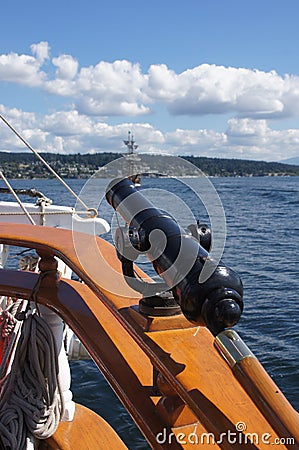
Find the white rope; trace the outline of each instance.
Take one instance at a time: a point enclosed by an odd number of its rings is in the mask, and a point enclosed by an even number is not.
[[[34,153],[34,154],[44,165],[63,185],[76,199],[86,210],[90,210],[90,209],[80,198],[68,185],[55,171],[40,155],[29,143],[25,140],[11,124],[0,114],[0,117],[2,120],[16,135],[25,145],[30,150]]]
[[[54,337],[47,323],[34,312],[24,320],[11,371],[6,380],[2,390],[2,397],[0,401],[0,438],[5,449],[10,450],[25,450],[27,439],[46,439],[52,435],[57,428],[63,409],[61,390],[58,381],[58,360]]]
[[[17,195],[11,186],[1,170],[0,171],[0,175],[2,179],[16,200],[23,211],[24,213],[27,217],[31,224],[35,225],[35,223],[33,219],[28,212],[22,202]]]

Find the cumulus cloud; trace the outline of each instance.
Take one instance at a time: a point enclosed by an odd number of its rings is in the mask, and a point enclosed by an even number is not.
[[[40,70],[41,66],[41,61],[33,56],[25,55],[19,55],[15,53],[10,53],[6,55],[0,55],[0,81],[6,81],[32,87],[42,87],[43,82],[46,80],[46,74]]]
[[[52,63],[57,67],[56,75],[58,79],[72,80],[76,75],[77,73],[78,67],[79,65],[77,60],[70,55],[62,55],[60,56],[52,59]]]
[[[32,44],[30,48],[31,48],[32,54],[36,56],[37,60],[41,62],[42,64],[45,60],[49,59],[50,49],[48,42],[42,41],[40,43],[36,44]]]
[[[17,109],[10,109],[0,106],[11,119],[18,130],[23,131],[32,145],[43,151],[71,153],[77,152],[122,151],[121,144],[132,126],[143,151],[223,157],[237,157],[274,160],[298,155],[299,129],[276,130],[270,127],[270,119],[281,119],[299,117],[299,77],[294,75],[281,76],[274,71],[268,72],[243,68],[218,66],[213,64],[205,64],[177,73],[165,64],[151,65],[145,73],[139,64],[124,60],[111,62],[101,61],[94,65],[80,67],[79,61],[71,55],[51,56],[49,44],[43,41],[31,46],[31,54],[8,53],[0,55],[0,81],[36,88],[36,93],[46,94],[49,106],[52,98],[55,105],[48,114],[38,115]],[[168,131],[163,132],[149,123],[152,116],[158,124],[158,118],[162,110],[170,124],[173,116],[209,116],[216,115],[231,116],[221,132],[211,129],[175,129],[168,125]],[[6,131],[1,130],[1,150],[21,149],[23,145]],[[147,121],[130,124],[129,118],[146,116]],[[109,121],[116,122],[116,118],[124,117],[124,123],[110,125]],[[61,110],[56,111],[58,103]]]
[[[78,110],[83,114],[112,116],[116,115],[125,116],[135,116],[147,114],[151,111],[144,103],[150,100],[143,91],[146,85],[146,78],[141,72],[139,64],[133,64],[125,60],[111,63],[101,61],[96,66],[84,67],[77,72],[78,68],[78,62],[68,55],[64,55],[58,58],[53,58],[52,62],[57,68],[55,79],[47,81],[44,87],[48,92],[60,96],[71,96]]]
[[[145,123],[123,123],[115,125],[110,125],[97,119],[80,114],[76,110],[68,111],[60,111],[42,116],[36,115],[32,113],[27,113],[17,109],[10,109],[0,104],[0,112],[25,139],[39,152],[62,153],[92,153],[105,151],[122,152],[126,149],[122,141],[127,137],[128,130],[133,129],[138,136],[142,136],[142,139],[145,144],[144,150],[156,149],[164,142],[163,133],[153,128],[152,125]],[[24,144],[13,134],[11,130],[0,122],[0,151],[26,151]]]
[[[135,102],[121,101],[112,101],[106,94],[102,96],[101,95],[97,96],[99,98],[91,97],[85,97],[84,95],[80,96],[80,99],[76,102],[76,106],[81,113],[86,114],[97,116],[137,116],[146,114],[149,112],[149,108],[146,107]]]
[[[195,115],[218,114],[233,112],[255,118],[281,116],[286,115],[289,110],[287,102],[287,95],[290,91],[290,81],[288,77],[284,79],[274,71],[266,73],[262,71],[203,64],[192,69],[176,74],[165,66],[152,66],[149,71],[148,86],[150,95],[154,98],[163,100],[171,113],[177,115]],[[294,91],[299,88],[299,77],[293,77],[292,82],[292,90]]]
[[[226,131],[220,132],[209,129],[187,130],[179,129],[169,132],[164,132],[148,123],[134,123],[128,122],[112,125],[104,121],[100,122],[96,118],[81,114],[76,110],[52,113],[47,115],[41,116],[15,109],[9,109],[0,104],[0,111],[37,151],[41,152],[64,153],[92,153],[105,151],[122,152],[126,150],[122,141],[127,137],[128,129],[132,131],[139,145],[140,152],[149,153],[166,153],[176,155],[189,155],[213,157],[230,157],[250,159],[279,160],[298,155],[299,129],[276,130],[272,129],[265,120],[257,120],[245,118],[234,118],[229,120]],[[1,151],[26,151],[24,144],[16,138],[8,128],[0,125]]]
[[[78,76],[76,84],[78,97],[78,108],[81,112],[94,115],[141,115],[149,112],[149,108],[143,104],[149,99],[143,92],[146,85],[146,78],[141,72],[140,65],[124,61],[116,61],[112,63],[102,62],[93,67],[86,68],[82,68]]]
[[[227,138],[225,134],[211,130],[188,130],[176,129],[175,131],[166,133],[165,136],[165,140],[170,153],[174,153],[178,155],[182,155],[199,154],[205,156],[215,156],[214,152],[220,151],[226,143]]]
[[[243,68],[228,67],[205,64],[177,73],[163,64],[150,66],[147,73],[143,73],[140,65],[126,60],[118,60],[111,62],[101,61],[95,65],[79,68],[79,63],[73,56],[64,54],[50,60],[55,69],[55,76],[41,70],[46,60],[50,59],[50,49],[47,41],[31,45],[32,55],[20,55],[13,53],[0,55],[0,79],[16,83],[40,87],[50,94],[57,96],[70,97],[77,110],[83,114],[103,116],[138,116],[152,113],[157,103],[166,107],[172,115],[182,115],[235,114],[241,117],[247,117],[256,119],[292,117],[299,115],[299,77],[287,75],[283,77],[274,71],[268,72]]]
[[[227,147],[232,155],[236,149],[240,157],[251,159],[280,160],[286,158],[286,152],[289,157],[298,155],[299,141],[299,129],[295,129],[277,130],[270,128],[266,120],[238,119],[233,118],[228,121],[228,127],[226,131],[227,139]]]
[[[86,117],[88,116],[79,115],[77,111],[73,110],[74,111],[63,111],[44,116],[40,123],[42,127],[50,133],[56,135],[62,136],[83,135],[87,135],[92,132],[93,124],[90,118]]]
[[[70,55],[63,54],[58,57],[54,57],[52,60],[52,64],[56,67],[55,78],[50,80],[46,81],[43,87],[48,93],[60,96],[76,96],[76,84],[74,78],[76,77],[79,65],[78,61]]]

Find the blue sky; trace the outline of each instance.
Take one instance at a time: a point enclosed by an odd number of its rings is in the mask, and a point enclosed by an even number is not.
[[[0,111],[29,141],[39,151],[78,153],[124,150],[122,143],[129,130],[133,132],[141,151],[184,155],[189,154],[205,156],[271,160],[281,160],[299,155],[299,61],[298,54],[299,32],[298,28],[299,4],[297,0],[206,1],[198,0],[175,1],[165,0],[147,2],[128,0],[70,2],[53,0],[47,3],[30,0],[18,3],[4,3],[1,8],[0,49]],[[0,125],[0,151],[24,151],[8,129]]]

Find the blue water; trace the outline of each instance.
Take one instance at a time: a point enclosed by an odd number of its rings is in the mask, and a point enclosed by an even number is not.
[[[245,310],[236,329],[267,370],[295,408],[299,411],[299,307],[298,294],[299,290],[298,263],[299,246],[298,242],[299,228],[298,212],[299,198],[299,177],[262,177],[260,178],[216,178],[211,180],[217,191],[224,207],[226,217],[227,235],[223,258],[224,262],[240,274],[245,288],[244,295]],[[128,415],[121,406],[95,365],[90,361],[72,362],[73,384],[72,388],[75,400],[89,406],[108,420],[121,436],[131,450],[148,448]],[[188,187],[188,179],[185,184],[172,179],[143,179],[141,188],[162,189],[156,199],[163,204],[164,209],[171,208],[171,213],[186,227],[190,222],[190,216],[183,211],[179,199],[173,195],[180,197],[195,211],[195,217],[200,216],[208,221],[206,211]],[[59,204],[75,204],[67,192],[53,180],[23,180],[13,182],[15,187],[34,187],[41,190]],[[101,215],[111,221],[113,211],[101,198],[102,194],[94,193],[91,199],[96,207],[100,202]],[[84,180],[71,180],[69,184],[78,193],[84,184]]]

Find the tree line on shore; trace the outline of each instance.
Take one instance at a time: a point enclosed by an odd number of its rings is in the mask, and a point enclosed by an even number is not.
[[[208,176],[283,176],[299,176],[299,166],[275,162],[255,161],[251,160],[235,159],[213,158],[193,156],[184,156],[182,158],[190,162]],[[101,167],[122,156],[120,153],[107,153],[85,154],[67,154],[69,155],[46,153],[42,153],[43,158],[48,162],[59,175],[65,178],[87,178],[92,175]],[[14,153],[0,152],[0,165],[7,178],[49,178],[51,175],[41,162],[35,158],[33,154],[25,152],[19,153]]]

